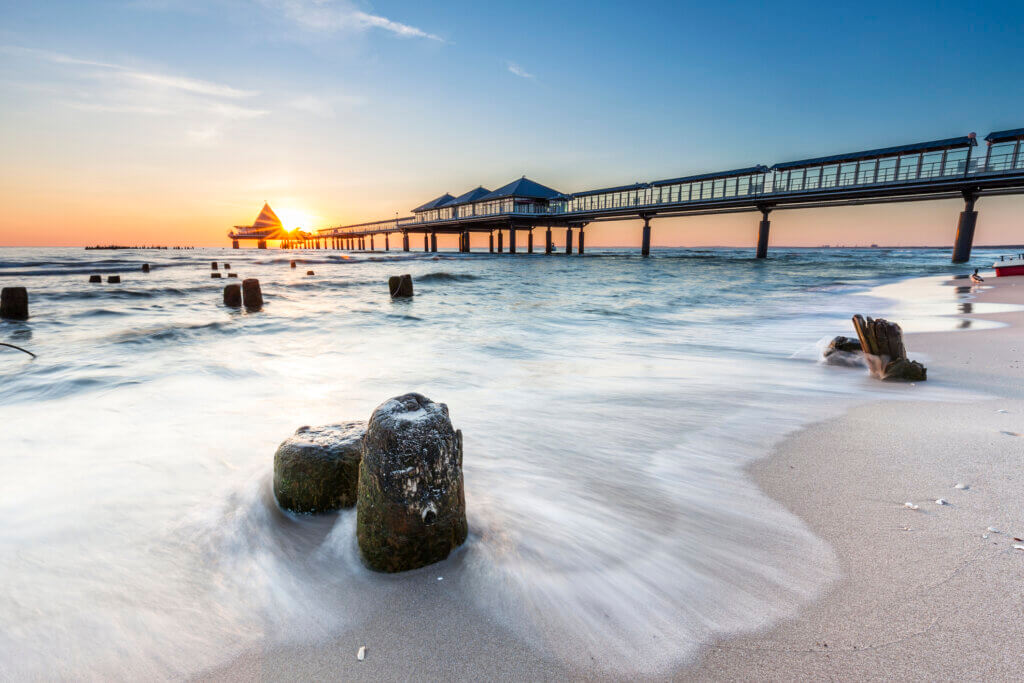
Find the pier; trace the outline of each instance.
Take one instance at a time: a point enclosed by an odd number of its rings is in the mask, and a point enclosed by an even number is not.
[[[470,253],[470,234],[488,233],[489,253],[504,253],[507,234],[509,254],[518,253],[517,233],[527,232],[527,253],[534,253],[534,230],[543,230],[544,254],[554,254],[552,230],[565,230],[566,253],[585,254],[585,228],[593,222],[643,220],[640,254],[650,255],[653,221],[660,218],[746,212],[757,213],[756,257],[767,258],[772,214],[784,210],[959,198],[965,203],[956,226],[952,255],[953,263],[969,261],[978,214],[977,201],[986,196],[1024,193],[1024,128],[989,133],[983,153],[974,134],[927,142],[721,171],[566,194],[523,177],[495,190],[478,187],[457,197],[446,193],[412,210],[410,216],[320,229],[305,242],[316,248],[355,250],[375,249],[374,237],[380,237],[385,250],[390,250],[390,236],[400,237],[403,251],[415,250],[419,234],[423,236],[423,250],[437,252],[437,235],[459,235],[459,252]]]

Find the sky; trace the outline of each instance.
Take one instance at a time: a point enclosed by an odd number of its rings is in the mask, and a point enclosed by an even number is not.
[[[225,246],[231,225],[251,223],[266,200],[290,227],[314,228],[393,217],[445,192],[457,195],[479,185],[493,189],[523,175],[566,192],[959,136],[1024,126],[1024,2],[774,2],[445,2],[325,0],[0,0],[0,245],[79,245],[100,243]],[[951,244],[961,201],[940,201],[900,205],[777,212],[772,215],[772,244]],[[737,215],[655,220],[654,246],[753,245],[759,215]],[[1024,197],[980,199],[976,244],[1024,243]],[[588,246],[638,244],[638,222],[595,224],[587,230]]]

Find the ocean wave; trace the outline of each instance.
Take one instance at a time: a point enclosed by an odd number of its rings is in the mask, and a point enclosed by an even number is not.
[[[436,271],[438,272],[429,273],[415,277],[414,280],[418,282],[440,282],[453,281],[458,282],[479,280],[482,276],[466,273],[456,273],[444,271]]]

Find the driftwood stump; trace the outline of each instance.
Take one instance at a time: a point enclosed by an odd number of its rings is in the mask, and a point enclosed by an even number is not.
[[[389,290],[392,298],[407,298],[414,296],[413,287],[413,282],[410,274],[404,274],[399,276],[391,276],[389,279]]]
[[[853,316],[853,324],[858,336],[865,359],[872,374],[881,379],[902,379],[912,381],[926,381],[926,369],[921,363],[908,360],[902,337],[902,331],[899,325],[883,319],[864,318],[860,314]]]

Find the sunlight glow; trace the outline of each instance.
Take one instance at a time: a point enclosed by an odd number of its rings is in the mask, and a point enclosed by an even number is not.
[[[298,228],[302,228],[306,232],[314,230],[315,217],[300,210],[287,207],[274,207],[274,211],[280,219],[284,228],[290,232]]]

